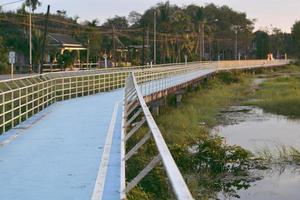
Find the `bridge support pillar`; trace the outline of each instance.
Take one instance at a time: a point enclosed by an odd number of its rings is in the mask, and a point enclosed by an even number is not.
[[[154,116],[158,116],[159,115],[159,111],[161,106],[165,106],[167,102],[167,97],[165,96],[161,98],[154,101],[150,103],[151,111]]]
[[[181,104],[184,91],[178,91],[175,93],[176,99],[176,104],[177,106]]]
[[[151,107],[152,114],[155,116],[158,116],[159,114],[159,106],[156,105],[156,106]]]
[[[192,85],[192,90],[195,91],[196,91],[196,90],[198,86],[198,85],[199,84],[195,83],[193,84]]]

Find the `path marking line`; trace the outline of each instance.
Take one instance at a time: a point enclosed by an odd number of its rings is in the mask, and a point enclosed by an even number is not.
[[[106,176],[109,160],[112,143],[115,126],[119,102],[116,102],[114,108],[111,120],[107,134],[105,144],[103,150],[102,156],[98,173],[97,177],[92,196],[91,200],[102,200]]]

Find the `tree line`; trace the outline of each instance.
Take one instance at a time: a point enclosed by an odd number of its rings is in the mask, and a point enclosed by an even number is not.
[[[58,33],[70,35],[88,49],[88,62],[98,62],[103,59],[103,55],[107,54],[110,61],[120,66],[129,64],[134,65],[143,65],[150,62],[162,63],[183,62],[186,55],[189,61],[196,61],[244,59],[266,59],[268,53],[273,53],[275,58],[283,58],[286,53],[291,57],[299,56],[300,44],[300,22],[295,22],[291,33],[285,33],[278,29],[253,31],[255,20],[249,19],[245,13],[235,11],[227,6],[217,6],[211,3],[205,6],[191,5],[180,7],[167,2],[157,4],[142,13],[132,11],[128,17],[118,16],[108,19],[100,26],[98,19],[90,21],[79,22],[79,16],[69,17],[66,11],[62,10],[50,15],[48,19],[48,33]],[[29,44],[29,1],[26,1],[17,11],[3,11],[0,7],[0,66],[3,72],[7,64],[7,54],[11,49],[24,56],[24,63],[28,64]],[[31,7],[32,11],[32,24],[33,64],[39,64],[41,57],[41,48],[46,17],[44,13],[35,13],[36,8],[42,4],[38,0],[34,0]],[[80,58],[87,58],[87,50],[79,53],[66,51],[62,55],[60,51],[48,49],[48,53],[51,57],[50,61],[69,66]],[[157,52],[154,59],[154,47],[156,43]],[[86,62],[86,59],[81,59],[81,62]]]

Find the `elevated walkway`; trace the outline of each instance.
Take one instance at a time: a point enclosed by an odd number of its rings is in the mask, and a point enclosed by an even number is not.
[[[47,77],[30,88],[13,89],[12,94],[16,93],[20,94],[20,98],[13,99],[9,91],[1,92],[3,99],[0,104],[3,111],[0,115],[3,119],[2,124],[4,132],[10,124],[14,125],[16,119],[22,120],[26,113],[22,113],[24,106],[21,100],[26,100],[26,105],[35,104],[36,99],[31,100],[25,96],[24,91],[35,93],[35,86],[45,95],[39,98],[39,107],[49,105],[36,114],[5,132],[0,137],[0,199],[9,200],[64,200],[68,199],[77,200],[116,200],[122,198],[125,181],[121,171],[124,170],[122,150],[122,129],[123,105],[125,77],[129,77],[127,71],[120,72],[104,73],[93,75],[89,73],[83,77],[75,76],[60,79],[55,77],[53,80]],[[136,72],[141,93],[144,96],[150,96],[156,93],[169,90],[214,73],[218,70],[216,66],[211,68],[205,67],[198,67],[195,63],[189,68],[184,66],[175,68],[176,73],[172,68],[149,69]],[[10,98],[8,103],[5,103],[5,98]],[[8,116],[16,118],[9,121]],[[19,110],[19,116],[13,115]],[[41,86],[48,86],[44,91]],[[245,69],[252,66],[245,65]],[[17,102],[19,107],[14,107]],[[273,66],[283,65],[280,63]],[[57,102],[52,99],[58,98]],[[106,89],[111,91],[105,93]],[[256,62],[253,67],[257,67]],[[54,85],[49,87],[50,83]],[[74,97],[84,96],[79,98]]]

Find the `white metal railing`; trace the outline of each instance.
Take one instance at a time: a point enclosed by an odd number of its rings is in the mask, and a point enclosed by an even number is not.
[[[181,66],[177,66],[173,67],[153,68],[126,70],[114,70],[110,71],[98,70],[75,73],[77,72],[49,73],[41,75],[36,75],[20,78],[0,81],[0,111],[0,133],[3,133],[9,129],[14,127],[31,116],[37,113],[52,104],[58,101],[104,92],[124,87],[125,85],[125,79],[127,78],[130,71],[136,72],[138,77],[140,77],[140,82],[150,81],[149,77],[158,78],[159,74],[169,71],[173,73],[177,70],[186,71],[191,67]],[[143,75],[147,73],[147,77]]]
[[[110,73],[94,74],[69,76],[65,77],[61,76],[62,77],[41,76],[37,75],[29,77],[0,82],[0,133],[2,133],[13,127],[52,104],[58,101],[89,95],[112,90],[124,87],[128,72],[112,72]]]
[[[272,61],[260,60],[251,60],[249,61],[231,61],[209,62],[204,63],[200,62],[188,63],[188,65],[182,64],[171,65],[169,64],[156,66],[152,68],[137,67],[102,70],[95,70],[72,72],[62,72],[46,73],[42,75],[35,75],[13,79],[0,81],[0,134],[15,126],[41,110],[58,101],[109,91],[115,89],[125,87],[125,81],[130,72],[134,71],[138,84],[147,83],[154,80],[166,80],[165,78],[176,75],[194,71],[198,69],[210,68],[220,70],[243,68],[248,68],[262,66],[272,66],[285,64],[289,61],[281,60]]]
[[[177,84],[181,84],[184,81],[190,81],[217,71],[248,68],[280,66],[288,63],[288,61],[250,61],[246,62],[234,61],[233,62],[219,63],[210,63],[211,67],[195,65],[192,65],[188,68],[179,68],[171,70],[157,70],[156,74],[154,70],[148,71],[131,73],[127,80],[125,89],[123,115],[124,121],[123,126],[122,147],[123,145],[122,162],[121,166],[126,166],[126,161],[130,159],[133,155],[138,155],[139,149],[151,139],[153,139],[156,145],[158,151],[158,155],[154,157],[144,169],[142,170],[126,185],[124,171],[123,180],[121,180],[121,192],[122,190],[121,199],[126,199],[126,193],[131,191],[151,170],[161,162],[162,163],[177,199],[193,199],[190,192],[187,187],[178,168],[171,155],[159,129],[156,124],[148,108],[144,99],[144,96],[160,91],[164,90]],[[131,149],[126,152],[126,142],[142,128],[148,127],[149,131],[145,133],[143,137],[139,139]],[[202,73],[204,69],[213,69]]]
[[[125,115],[124,119],[125,124],[123,133],[125,134],[123,141],[125,146],[127,141],[146,123],[149,130],[139,142],[130,150],[126,153],[122,159],[122,162],[125,162],[131,158],[146,142],[152,138],[154,140],[156,147],[158,151],[158,155],[154,157],[144,169],[134,178],[125,186],[125,183],[120,183],[126,187],[122,189],[123,195],[123,199],[127,193],[139,183],[153,168],[161,162],[171,184],[173,190],[177,199],[182,200],[192,200],[193,198],[177,166],[164,140],[162,135],[151,114],[145,102],[142,94],[136,80],[134,73],[131,73],[128,78],[126,83],[124,101],[124,105]],[[126,166],[123,163],[122,166]]]
[[[248,68],[265,67],[278,66],[287,64],[291,62],[291,60],[241,60],[237,61],[220,61],[216,63],[218,70],[222,70],[224,69],[228,70],[235,69]]]

